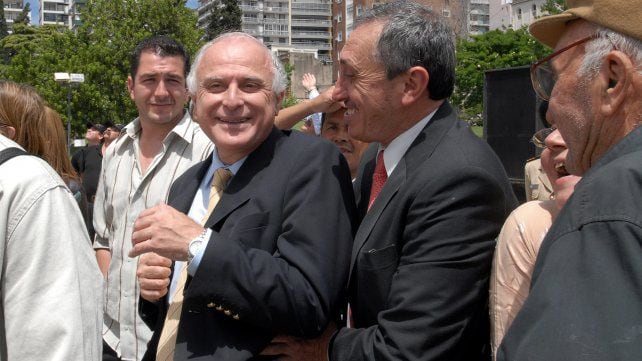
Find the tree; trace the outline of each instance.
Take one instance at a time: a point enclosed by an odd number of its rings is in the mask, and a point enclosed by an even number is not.
[[[240,31],[242,23],[241,17],[242,13],[236,0],[214,0],[211,4],[209,22],[206,29],[206,40],[211,40],[223,33],[233,31]]]
[[[0,40],[8,35],[8,30],[5,17],[4,14],[4,1],[0,0],[0,9],[2,9],[2,11],[0,11]]]
[[[146,37],[159,34],[168,35],[183,43],[192,55],[199,47],[202,33],[196,26],[197,18],[193,11],[187,8],[184,0],[89,0],[82,14],[83,24],[74,31],[54,26],[32,27],[20,24],[14,27],[14,33],[0,40],[0,46],[9,50],[12,57],[8,66],[0,67],[0,77],[33,85],[48,103],[59,112],[65,121],[67,116],[66,88],[54,82],[53,72],[64,72],[83,73],[86,81],[72,92],[73,128],[77,134],[83,134],[85,121],[102,122],[109,120],[115,123],[127,123],[137,115],[137,111],[127,92],[126,80],[129,73],[130,55],[139,41]]]
[[[26,3],[23,8],[22,12],[14,19],[14,25],[17,24],[23,24],[28,25],[30,20],[29,17],[30,11],[31,11],[30,7],[30,3]]]
[[[529,35],[525,28],[517,30],[509,29],[505,31],[495,30],[467,39],[458,39],[457,48],[456,85],[452,100],[462,113],[462,117],[472,123],[480,123],[482,119],[484,72],[487,70],[528,65],[548,53],[550,49],[541,44]]]
[[[4,4],[3,0],[0,0],[0,43],[8,34],[8,29],[3,9],[4,9]],[[0,67],[3,64],[7,64],[9,60],[9,56],[7,51],[3,46],[0,50]]]
[[[541,8],[542,12],[546,12],[550,15],[558,14],[562,12],[567,9],[567,7],[566,0],[546,0],[546,1],[542,6]]]

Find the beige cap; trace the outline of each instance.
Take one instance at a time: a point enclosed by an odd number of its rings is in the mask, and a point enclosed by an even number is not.
[[[592,23],[597,24],[610,29],[637,39],[642,40],[642,0],[567,0],[568,8],[569,9],[560,14],[542,17],[531,24],[529,28],[530,33],[537,39],[544,44],[554,48],[560,38],[566,29],[566,25],[569,21],[580,18]]]

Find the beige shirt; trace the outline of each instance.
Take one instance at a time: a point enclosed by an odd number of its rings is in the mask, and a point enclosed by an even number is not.
[[[44,161],[34,156],[17,156],[0,165],[0,325],[0,360],[40,361],[44,360],[61,361],[97,361],[102,359],[102,277],[89,242],[87,231],[79,208],[73,196],[57,173]],[[0,150],[20,146],[0,135]]]
[[[543,201],[549,200],[553,191],[551,183],[542,167],[540,158],[536,158],[525,163],[525,185],[526,201],[540,200]]]
[[[150,207],[166,202],[172,182],[191,166],[207,158],[214,146],[187,113],[165,138],[162,150],[154,159],[144,175],[140,172],[139,153],[139,137],[141,129],[139,119],[135,120],[126,126],[118,139],[109,147],[104,155],[103,164],[94,209],[94,225],[96,232],[94,249],[110,249],[112,256],[107,279],[104,335],[104,339],[119,355],[123,360],[140,360],[144,354],[152,332],[141,319],[138,313],[139,288],[136,273],[138,259],[126,256],[132,247],[131,238],[133,224],[140,212]]]
[[[504,224],[498,239],[491,272],[490,295],[491,346],[494,360],[500,343],[513,320],[523,304],[529,292],[532,274],[541,243],[558,212],[556,204],[554,200],[546,201],[532,201],[523,204],[511,213]]]

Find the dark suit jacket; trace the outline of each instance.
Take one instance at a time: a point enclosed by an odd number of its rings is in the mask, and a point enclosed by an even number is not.
[[[250,155],[230,182],[206,225],[213,233],[198,269],[187,285],[178,334],[175,360],[247,360],[260,353],[276,334],[287,334],[305,337],[316,337],[343,307],[355,216],[354,199],[349,169],[345,160],[334,145],[320,139],[274,128],[268,138]],[[211,162],[211,158],[190,169],[173,184],[168,203],[182,212],[188,212],[198,187]],[[164,306],[158,316],[159,322],[146,357],[153,359],[164,317]],[[150,317],[149,304],[144,302],[143,313]]]
[[[356,234],[352,253],[349,294],[355,328],[339,330],[330,347],[330,360],[420,360],[475,361],[488,357],[489,326],[487,308],[489,275],[496,237],[506,217],[515,206],[516,202],[503,167],[488,145],[472,133],[467,124],[457,119],[450,105],[445,102],[412,144],[388,179],[370,211],[366,212],[377,150],[377,144],[370,147],[363,158],[356,187],[359,213],[364,217]]]

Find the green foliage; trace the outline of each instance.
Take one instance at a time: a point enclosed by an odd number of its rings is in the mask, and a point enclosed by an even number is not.
[[[58,111],[66,122],[67,114],[67,88],[54,82],[53,72],[85,73],[85,82],[72,92],[72,110],[73,128],[77,134],[83,134],[85,121],[102,122],[110,120],[116,123],[127,123],[137,116],[137,111],[127,92],[126,79],[129,74],[130,54],[141,39],[160,34],[168,35],[183,43],[192,55],[199,48],[202,32],[196,28],[196,14],[185,6],[185,1],[169,0],[89,0],[82,14],[82,25],[74,32],[65,28],[50,26],[33,27],[22,25],[14,26],[14,33],[1,40],[0,45],[9,49],[11,56],[10,65],[0,68],[0,77],[33,85],[51,106]]]
[[[566,0],[548,0],[542,5],[541,9],[543,12],[547,12],[550,15],[558,14],[562,12],[567,9],[567,7]]]
[[[8,28],[6,22],[6,20],[4,14],[4,10],[0,12],[0,40],[8,35]],[[4,9],[4,1],[0,0],[0,9]]]
[[[286,90],[286,94],[283,100],[282,104],[282,108],[286,108],[293,105],[297,104],[298,102],[297,98],[292,94],[291,89],[291,77],[295,66],[287,61],[283,61],[284,70],[287,76],[288,86]]]
[[[30,20],[29,17],[30,11],[30,3],[26,3],[23,8],[22,12],[14,19],[14,25],[17,24],[21,24],[28,25]]]
[[[8,28],[4,14],[4,11],[0,11],[0,41],[8,35]],[[8,51],[4,47],[0,47],[0,67],[8,63],[9,59]],[[4,9],[4,1],[0,0],[0,10]]]
[[[526,28],[516,30],[509,29],[506,31],[494,30],[481,35],[475,36],[470,39],[459,39],[457,45],[456,87],[451,101],[460,109],[462,117],[474,124],[481,124],[482,118],[484,73],[487,70],[527,65],[546,55],[550,50],[538,42],[527,33]]]
[[[209,23],[206,29],[206,40],[212,40],[222,33],[241,30],[242,20],[241,21],[242,13],[236,0],[214,0],[211,6]]]

